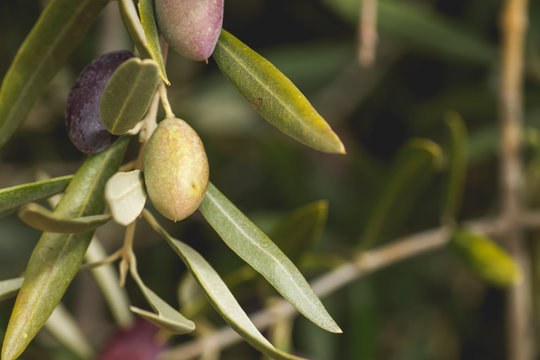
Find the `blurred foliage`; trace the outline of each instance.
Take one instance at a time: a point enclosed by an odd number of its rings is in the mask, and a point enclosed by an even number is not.
[[[468,165],[462,205],[457,222],[497,212],[497,146],[498,22],[502,2],[489,0],[381,0],[380,29],[377,62],[372,69],[362,69],[356,62],[358,1],[354,0],[227,0],[223,26],[264,56],[293,81],[343,140],[347,156],[324,155],[294,142],[264,122],[220,74],[214,61],[207,64],[190,62],[171,52],[167,62],[167,74],[173,85],[168,90],[175,113],[192,124],[205,143],[213,182],[266,232],[271,233],[287,212],[319,199],[328,201],[328,221],[312,251],[348,259],[363,233],[394,168],[399,150],[413,137],[423,137],[439,144],[447,156],[448,130],[444,121],[447,111],[455,111],[464,119],[468,133]],[[314,359],[501,359],[504,353],[504,297],[502,291],[485,284],[469,272],[445,249],[390,266],[322,300],[345,333],[341,336],[323,332],[304,319],[297,320],[293,329],[293,351]],[[111,3],[105,16],[93,28],[35,106],[21,129],[0,154],[0,188],[33,181],[38,170],[55,177],[73,173],[84,159],[66,137],[64,122],[65,99],[71,83],[84,66],[98,55],[111,49],[131,47],[116,14],[116,3]],[[540,202],[538,136],[533,134],[540,121],[540,2],[530,3],[526,71],[525,108],[526,134],[531,134],[526,150],[528,188],[532,207]],[[405,210],[389,213],[384,230],[385,240],[439,225],[444,205],[442,191],[445,180],[443,173],[433,175],[415,195],[395,200]],[[176,290],[169,285],[187,273],[168,248],[145,224],[140,226],[135,244],[142,278],[170,303],[176,305]],[[115,331],[109,314],[91,280],[80,274],[67,292],[65,302],[95,346],[102,347]],[[3,77],[18,48],[38,16],[45,1],[12,2],[0,0],[0,77]],[[196,216],[190,220],[166,226],[168,231],[200,252],[224,278],[240,267],[240,262]],[[19,276],[39,235],[12,215],[0,219],[0,259],[2,280]],[[63,350],[44,330],[24,355],[30,359],[76,359],[75,355]],[[268,288],[251,284],[245,289],[235,289],[248,313],[263,306],[257,292],[268,292]],[[122,243],[121,228],[111,223],[97,232],[110,252]],[[223,359],[253,359],[260,355],[244,344],[223,351]],[[0,303],[0,335],[1,339],[13,304],[12,300]],[[134,304],[145,304],[133,283],[126,284]],[[302,269],[309,279],[326,270],[322,265]],[[217,325],[224,324],[210,312],[205,317]],[[171,343],[185,341],[188,336],[171,339]]]

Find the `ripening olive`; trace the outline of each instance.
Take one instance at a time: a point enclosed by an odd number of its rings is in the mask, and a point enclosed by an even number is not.
[[[200,61],[209,58],[213,51],[221,31],[223,18],[224,0],[155,0],[155,11],[158,25],[163,36],[170,46],[176,51],[182,55],[193,60]]]
[[[156,209],[164,216],[175,221],[184,219],[193,213],[199,206],[205,194],[208,183],[209,173],[208,160],[202,143],[198,135],[185,121],[175,118],[162,121],[150,138],[145,147],[143,155],[143,166],[145,183],[148,196]]]
[[[81,151],[87,153],[96,153],[106,149],[116,138],[105,129],[100,118],[100,100],[107,82],[118,66],[128,59],[134,56],[130,51],[116,51],[102,55],[87,66],[80,74],[76,80],[68,96],[65,117],[68,135],[72,143]]]

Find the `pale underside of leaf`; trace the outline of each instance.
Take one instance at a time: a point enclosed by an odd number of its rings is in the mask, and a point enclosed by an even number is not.
[[[24,204],[46,198],[56,194],[64,190],[73,176],[69,175],[67,176],[59,177],[42,181],[5,188],[0,190],[0,215],[5,214]]]
[[[342,331],[326,310],[305,279],[296,267],[270,239],[221,193],[213,184],[209,183],[205,197],[199,209],[206,219],[230,248],[234,251],[245,261],[261,274],[301,313],[317,325],[326,330],[332,332],[340,333]]]
[[[84,36],[108,0],[52,0],[48,4],[31,31],[24,41],[3,80],[0,90],[0,148],[5,144],[24,120],[35,102]]]
[[[159,67],[160,76],[167,85],[171,85],[166,74],[164,58],[162,53],[158,31],[153,7],[154,1],[150,0],[139,0],[138,7],[140,16],[140,20],[145,34],[147,45],[150,51],[151,56],[158,65]]]
[[[163,300],[149,288],[144,283],[137,272],[136,265],[136,261],[132,259],[132,263],[130,267],[132,278],[134,279],[147,301],[157,313],[153,313],[134,306],[130,306],[130,310],[146,319],[148,321],[159,327],[176,334],[184,334],[192,332],[195,330],[195,324],[190,320],[185,317],[175,309]]]
[[[130,172],[120,172],[112,176],[107,183],[105,190],[105,197],[109,206],[112,215],[115,221],[120,224],[126,226],[135,220],[140,214],[144,207],[146,200],[146,193],[144,189],[144,182],[141,170],[135,170]]]
[[[0,301],[2,301],[12,297],[16,295],[22,285],[24,278],[22,277],[18,277],[20,278],[17,278],[5,280],[0,281]]]
[[[339,138],[324,119],[317,112],[305,97],[291,81],[269,62],[223,29],[213,54],[220,69],[259,114],[269,122],[283,132],[304,144],[318,150],[331,153],[345,153],[345,149]]]
[[[68,218],[57,215],[53,212],[35,203],[31,203],[20,209],[18,216],[27,225],[41,231],[59,233],[76,233],[92,231],[110,221],[111,217],[110,215],[96,215],[74,218]]]

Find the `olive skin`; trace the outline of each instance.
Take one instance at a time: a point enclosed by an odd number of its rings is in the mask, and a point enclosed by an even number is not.
[[[190,59],[197,61],[202,61],[208,59],[212,54],[221,31],[223,18],[224,0],[155,0],[155,12],[158,25],[161,32],[168,44],[178,53]]]
[[[65,119],[68,135],[72,143],[81,151],[85,153],[95,153],[103,151],[111,145],[116,138],[106,130],[102,123],[100,116],[100,100],[106,85],[108,81],[118,66],[128,59],[134,57],[134,54],[128,51],[115,51],[100,56],[87,66],[80,74],[76,80],[68,96],[65,115]]]
[[[166,218],[176,221],[184,219],[196,211],[204,197],[208,183],[209,169],[207,157],[201,140],[198,135],[185,121],[175,118],[163,120],[158,126],[146,144],[143,155],[143,166],[145,183],[148,196],[156,209]]]

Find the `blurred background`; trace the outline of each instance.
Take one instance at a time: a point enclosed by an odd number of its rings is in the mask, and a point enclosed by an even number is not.
[[[174,112],[197,130],[204,142],[210,162],[211,181],[261,228],[272,235],[293,210],[322,199],[317,229],[306,239],[287,238],[282,244],[309,280],[350,259],[353,248],[376,246],[406,234],[440,226],[449,131],[444,121],[451,111],[462,116],[469,132],[469,152],[464,199],[458,220],[468,220],[496,214],[499,210],[497,168],[497,89],[499,81],[499,20],[502,2],[497,0],[379,0],[378,35],[375,63],[369,68],[358,64],[358,0],[226,0],[224,28],[272,62],[297,85],[344,142],[348,155],[329,155],[312,150],[283,135],[263,120],[224,78],[211,58],[208,65],[187,60],[172,52],[168,55],[169,95]],[[343,336],[327,333],[298,316],[291,334],[291,351],[313,359],[504,359],[505,350],[504,291],[487,285],[467,270],[450,250],[443,248],[383,269],[356,281],[322,300],[344,331]],[[65,101],[73,80],[84,67],[103,52],[132,48],[114,1],[33,109],[20,131],[0,153],[0,188],[32,181],[42,172],[54,177],[75,172],[86,157],[72,146],[65,132],[64,115]],[[525,101],[527,202],[531,207],[540,201],[540,137],[537,129],[540,115],[540,3],[531,0],[525,71],[526,77]],[[185,268],[160,237],[142,223],[137,230],[135,246],[141,275],[147,284],[171,304],[178,304],[178,287],[186,289]],[[76,277],[64,300],[95,349],[101,349],[117,330],[93,278],[85,271]],[[243,263],[221,241],[198,213],[176,225],[160,218],[173,235],[199,250],[227,281],[233,282]],[[0,78],[5,72],[46,1],[0,1]],[[39,235],[12,215],[0,219],[0,279],[19,276]],[[388,196],[392,178],[400,168],[404,150],[412,138],[430,139],[436,147],[436,166],[426,166],[407,182],[407,187]],[[21,358],[33,359],[77,359],[76,355],[64,348],[44,329]],[[256,277],[233,288],[248,313],[263,308],[267,298],[277,294]],[[110,253],[122,244],[123,229],[109,224],[97,232]],[[224,350],[222,359],[259,359],[261,355],[244,342]],[[374,240],[365,240],[374,211],[386,195],[392,205],[381,220]],[[6,326],[13,300],[0,303],[0,339]],[[126,285],[132,303],[145,308],[143,298],[131,281]],[[224,324],[209,306],[200,312],[216,328]],[[170,338],[169,346],[191,339],[187,335]],[[127,157],[134,158],[137,150],[134,145]]]

